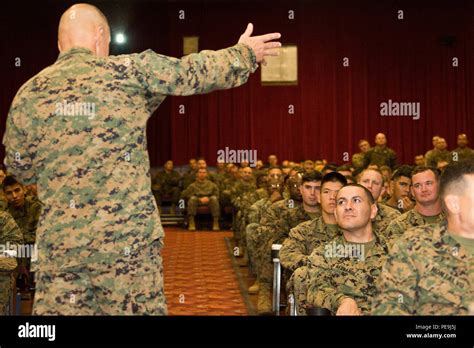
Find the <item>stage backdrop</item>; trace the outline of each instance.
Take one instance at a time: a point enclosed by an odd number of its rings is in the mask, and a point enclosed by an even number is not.
[[[212,165],[216,161],[217,151],[224,148],[257,150],[259,159],[274,153],[281,159],[297,160],[323,158],[342,163],[346,152],[350,154],[357,150],[357,140],[367,137],[372,144],[376,132],[385,132],[390,146],[396,150],[400,161],[411,163],[414,155],[424,152],[431,147],[431,135],[436,134],[446,137],[450,149],[454,148],[457,134],[461,132],[467,133],[473,143],[474,82],[474,6],[472,1],[331,1],[162,1],[93,1],[109,18],[113,35],[122,30],[128,36],[126,45],[111,44],[112,54],[136,52],[151,48],[160,53],[175,56],[182,56],[182,36],[199,36],[199,49],[219,49],[234,45],[249,22],[254,22],[255,35],[280,30],[283,44],[298,45],[298,86],[261,86],[260,71],[252,75],[246,85],[232,90],[215,92],[208,95],[187,97],[169,97],[148,122],[148,147],[152,165],[162,165],[166,159],[173,159],[178,164],[185,163],[190,157],[205,156]],[[0,131],[3,138],[6,117],[13,96],[22,84],[57,58],[56,34],[59,16],[73,2],[44,1],[25,5],[11,3],[0,13],[2,89],[0,103]],[[380,103],[391,102],[411,102],[420,104],[420,118],[380,116]],[[346,57],[349,65],[343,66]]]

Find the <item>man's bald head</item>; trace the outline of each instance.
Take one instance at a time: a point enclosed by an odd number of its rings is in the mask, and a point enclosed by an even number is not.
[[[98,56],[108,56],[109,52],[110,36],[110,29],[106,18],[102,12],[94,6],[82,3],[80,4],[75,4],[65,11],[60,20],[58,31],[58,47],[60,52],[64,52],[74,47],[82,47],[90,49]]]

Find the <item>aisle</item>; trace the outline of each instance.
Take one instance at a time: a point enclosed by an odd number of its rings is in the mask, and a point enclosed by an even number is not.
[[[163,253],[165,292],[167,299],[169,315],[247,315],[247,309],[240,292],[238,283],[226,245],[225,237],[232,237],[232,232],[209,232],[205,231],[189,232],[182,228],[165,228],[166,235]]]

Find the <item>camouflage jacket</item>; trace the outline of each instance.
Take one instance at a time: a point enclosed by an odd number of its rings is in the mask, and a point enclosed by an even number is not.
[[[181,197],[188,199],[193,196],[199,197],[208,197],[215,196],[219,199],[219,191],[217,185],[209,180],[205,179],[202,182],[197,180],[189,186],[182,192]]]
[[[451,160],[451,153],[447,150],[443,150],[443,151],[435,149],[428,151],[425,156],[425,161],[427,166],[435,167],[436,169],[437,165],[437,162],[442,160],[445,161],[450,162]]]
[[[19,246],[23,244],[23,237],[22,232],[15,221],[10,214],[6,212],[0,211],[0,244],[2,247],[0,251],[2,252],[7,249],[8,249],[9,245],[17,245]],[[0,254],[0,271],[10,271],[14,270],[17,266],[17,262],[16,258],[4,257]]]
[[[157,185],[159,190],[160,189],[165,190],[173,187],[177,187],[178,186],[181,179],[181,178],[178,172],[174,170],[169,173],[164,170],[160,170],[162,171],[157,172],[153,180],[152,185],[152,186]]]
[[[39,200],[45,205],[37,230],[38,249],[38,263],[43,269],[64,269],[93,262],[115,263],[117,259],[132,260],[153,241],[164,237],[157,207],[151,188],[150,166],[147,148],[146,126],[149,118],[168,95],[192,95],[235,87],[246,83],[250,74],[258,68],[253,50],[242,43],[232,47],[217,51],[204,51],[178,59],[161,55],[149,50],[137,54],[103,57],[96,56],[86,48],[73,48],[60,54],[56,62],[25,83],[14,98],[8,117],[3,141],[6,151],[5,165],[24,184],[38,183]]]
[[[339,233],[338,229],[325,223],[322,216],[318,217],[319,218],[304,222],[291,229],[287,238],[283,242],[279,255],[282,266],[292,271],[307,264],[308,258],[316,246],[321,243],[332,239]]]
[[[387,147],[382,148],[377,146],[371,148],[365,153],[364,158],[364,168],[371,164],[375,164],[379,166],[379,168],[384,165],[388,166],[393,169],[396,164],[396,155],[395,151]]]
[[[372,224],[374,231],[380,234],[385,234],[385,231],[389,224],[401,215],[399,211],[384,204],[377,203],[378,212],[374,219],[372,220]]]
[[[362,314],[370,313],[372,299],[376,291],[376,281],[379,276],[388,256],[388,248],[386,240],[374,233],[375,241],[369,251],[365,251],[364,245],[347,242],[342,233],[331,240],[320,244],[314,249],[309,258],[308,303],[314,306],[326,308],[330,310],[335,314],[341,303],[346,297],[355,300]]]
[[[273,204],[271,211],[273,215],[268,225],[269,229],[270,229],[271,243],[282,243],[288,236],[291,229],[306,221],[312,220],[311,216],[306,212],[302,203],[291,199],[288,200],[280,201]]]
[[[450,161],[452,162],[459,161],[463,161],[469,159],[474,158],[474,149],[468,148],[470,147],[460,148],[459,147],[457,148],[451,152]]]
[[[239,209],[240,209],[240,205],[242,198],[246,193],[253,192],[257,189],[256,188],[254,180],[248,181],[239,180],[232,188],[231,193],[231,201],[234,206]]]
[[[29,196],[25,196],[25,202],[23,208],[16,208],[11,205],[8,206],[8,211],[13,218],[20,229],[22,231],[24,242],[31,244],[35,243],[36,238],[36,231],[42,208],[42,204],[37,200]]]
[[[268,209],[271,205],[271,201],[268,197],[259,200],[252,205],[249,210],[248,215],[248,220],[249,224],[252,223],[260,224],[260,223],[262,219],[262,213]]]
[[[399,216],[389,224],[384,233],[387,239],[392,240],[388,243],[393,244],[395,239],[396,239],[406,231],[411,228],[425,225],[430,223],[414,208]],[[437,223],[445,220],[446,216],[444,212],[441,212],[438,216]]]
[[[411,229],[396,241],[386,264],[383,268],[377,288],[377,293],[372,304],[372,314],[379,315],[467,315],[470,306],[474,306],[474,259],[447,231],[447,221],[438,224],[426,225]]]

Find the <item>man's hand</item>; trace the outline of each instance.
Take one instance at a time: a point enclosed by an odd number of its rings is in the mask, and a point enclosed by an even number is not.
[[[277,201],[282,200],[283,198],[282,194],[278,191],[274,191],[271,195],[269,199],[273,203]]]
[[[275,49],[281,47],[281,42],[272,41],[281,37],[281,33],[274,33],[251,37],[253,30],[253,24],[249,23],[246,30],[240,37],[238,43],[242,43],[247,45],[252,48],[256,57],[257,63],[263,62],[265,65],[265,56],[276,56],[280,53]]]
[[[361,313],[356,302],[351,298],[345,298],[341,303],[336,313],[336,315],[353,315],[351,316],[361,315]]]
[[[200,197],[200,202],[203,204],[207,204],[209,201],[209,197],[202,197],[201,199]]]
[[[404,197],[403,196],[401,207],[406,211],[410,210],[414,208],[415,204],[408,196]]]

